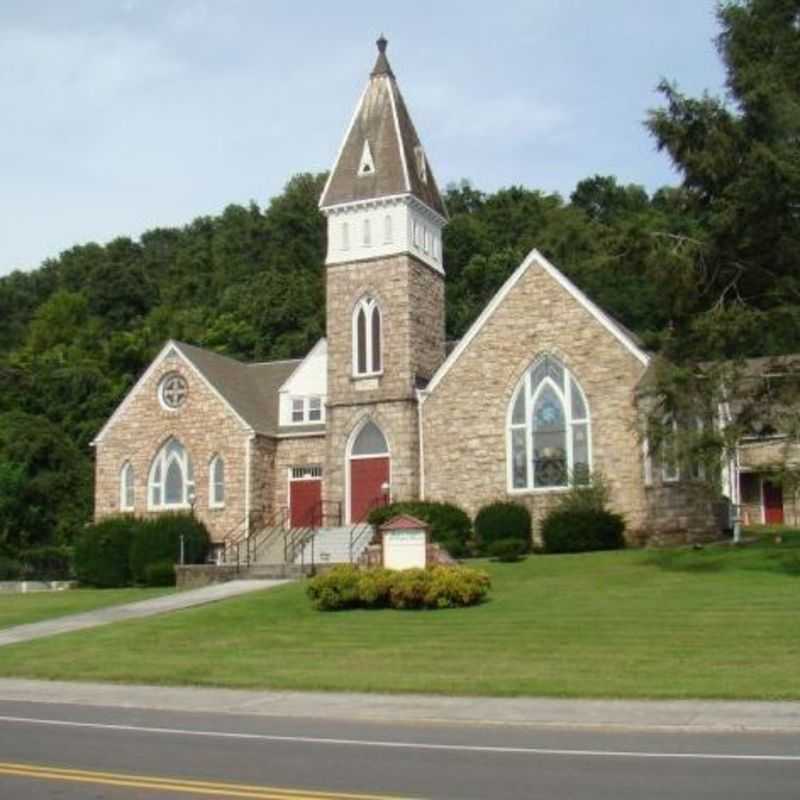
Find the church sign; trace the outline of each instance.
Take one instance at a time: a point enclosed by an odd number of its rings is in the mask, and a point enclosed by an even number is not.
[[[425,568],[427,564],[427,557],[429,526],[425,523],[413,517],[404,515],[393,518],[380,527],[382,550],[382,563],[385,568],[398,570],[413,568]]]

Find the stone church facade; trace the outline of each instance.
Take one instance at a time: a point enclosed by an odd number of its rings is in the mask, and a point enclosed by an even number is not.
[[[711,501],[683,472],[668,474],[647,458],[637,431],[637,388],[651,361],[634,336],[598,307],[537,251],[530,253],[459,342],[448,349],[445,340],[445,260],[441,236],[448,216],[431,168],[379,39],[376,61],[319,202],[328,224],[326,270],[327,334],[304,359],[250,365],[180,342],[168,342],[96,438],[96,518],[121,513],[149,514],[190,509],[205,521],[218,544],[275,525],[291,528],[355,525],[374,507],[389,500],[423,499],[455,502],[472,514],[492,499],[511,499],[529,506],[537,521],[569,485],[601,471],[611,486],[611,505],[625,516],[632,541],[676,531],[691,539],[717,528]]]

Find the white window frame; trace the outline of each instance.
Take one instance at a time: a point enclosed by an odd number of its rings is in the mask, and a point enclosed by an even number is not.
[[[352,317],[352,375],[358,378],[380,376],[383,372],[384,329],[382,312],[379,305],[374,298],[368,296],[361,299],[354,307]],[[366,340],[365,344],[366,364],[366,371],[359,371],[358,355],[359,347],[358,318],[360,310],[364,310],[365,319],[365,330]],[[373,314],[378,314],[380,345],[378,355],[377,353],[380,369],[374,369],[376,359],[373,346]]]
[[[290,425],[316,424],[325,422],[325,405],[323,396],[319,395],[310,395],[306,396],[291,396],[289,400],[290,408]],[[317,411],[319,415],[316,419],[311,416],[314,411]],[[299,413],[300,418],[295,420],[295,414]],[[314,408],[315,405],[319,407]]]
[[[164,443],[153,460],[148,477],[147,490],[147,508],[154,511],[165,510],[181,510],[192,509],[192,500],[195,496],[195,485],[193,469],[188,451],[182,443],[173,437]],[[166,481],[167,471],[172,461],[177,461],[180,468],[183,480],[183,496],[181,501],[177,503],[167,503],[165,496]],[[172,442],[177,442],[182,451],[181,457],[174,453],[167,456],[167,451]],[[153,502],[153,492],[156,487],[160,489],[160,503]],[[160,481],[155,481],[155,475],[159,463],[161,467]]]
[[[661,443],[660,466],[661,478],[663,483],[675,483],[680,481],[680,465],[676,453],[673,459],[672,469],[670,469],[665,456],[665,448],[669,445],[666,439]],[[678,426],[674,417],[668,416],[664,418],[664,423],[665,429],[668,425],[671,429],[671,436],[673,440],[677,437]]]
[[[513,392],[507,409],[506,428],[506,441],[507,489],[510,494],[522,494],[562,492],[571,489],[574,464],[573,428],[577,425],[585,425],[587,441],[587,457],[589,476],[593,469],[592,415],[586,394],[576,376],[565,366],[561,360],[550,354],[544,354],[529,365]],[[533,434],[532,423],[532,412],[538,398],[545,387],[550,387],[556,394],[563,406],[565,418],[566,459],[567,480],[563,485],[553,486],[536,486],[532,455]],[[513,434],[514,430],[524,430],[527,486],[521,487],[514,487]],[[531,386],[531,372],[543,360],[548,357],[559,365],[563,372],[565,389],[562,391],[550,376],[545,376],[535,389]],[[585,417],[573,416],[571,382],[573,381],[581,397],[586,413]],[[525,406],[524,421],[520,423],[513,423],[513,410],[520,392],[525,392]]]
[[[363,243],[362,241],[364,247],[370,247],[372,243],[371,228],[371,221],[369,218],[365,218],[362,223],[363,239]]]
[[[120,510],[124,512],[135,511],[135,471],[133,466],[130,461],[126,461],[123,465],[120,471]],[[130,481],[127,477],[130,476]]]
[[[225,507],[226,484],[225,467],[225,459],[217,453],[211,460],[209,464],[209,487],[208,491],[209,503],[209,508],[218,509]],[[222,472],[221,481],[217,480],[216,470],[221,465]],[[221,499],[218,493],[221,487]]]
[[[393,241],[393,222],[391,214],[386,214],[384,220],[384,244],[391,244]]]
[[[341,224],[341,249],[345,251],[350,250],[349,233],[349,226],[348,222],[344,221]]]

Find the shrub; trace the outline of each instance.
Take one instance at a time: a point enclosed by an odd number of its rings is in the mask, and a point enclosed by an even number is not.
[[[73,548],[65,546],[42,546],[21,551],[18,556],[25,579],[52,581],[69,580],[73,575]]]
[[[390,601],[393,608],[406,609],[423,608],[427,603],[426,601],[432,581],[431,571],[420,568],[412,568],[398,571],[393,578],[390,593]]]
[[[358,606],[359,594],[358,589],[360,574],[358,568],[348,565],[334,567],[331,571],[315,577],[308,582],[306,591],[314,606],[319,610],[336,610]]]
[[[179,563],[182,536],[184,544],[184,563],[189,564],[201,563],[205,561],[210,543],[209,534],[204,524],[191,514],[163,514],[140,522],[140,528],[135,535],[130,552],[130,570],[135,582],[146,582],[146,570],[149,565],[167,561],[173,564]]]
[[[12,558],[0,554],[0,581],[9,581],[22,579],[23,571],[23,567],[20,562]]]
[[[387,569],[370,569],[361,572],[358,578],[357,587],[357,595],[360,604],[370,608],[387,607],[390,603],[390,594],[395,572]]]
[[[490,587],[489,577],[483,572],[465,567],[436,566],[429,569],[412,569],[397,571],[381,569],[363,571],[349,565],[338,567],[309,581],[306,592],[317,610],[337,610],[349,608],[378,608],[390,606],[397,609],[443,608],[472,605],[483,600]]]
[[[589,551],[617,549],[625,546],[623,535],[625,524],[622,516],[603,509],[591,509],[556,508],[545,517],[542,526],[542,538],[545,551],[551,553],[572,553]]]
[[[491,542],[488,547],[488,554],[499,561],[504,562],[514,562],[519,561],[521,557],[528,549],[523,542],[516,538],[509,538],[507,539],[501,539]]]
[[[489,548],[493,542],[512,539],[522,542],[525,550],[529,549],[531,538],[531,515],[526,507],[518,503],[502,501],[497,501],[481,508],[475,518],[475,532],[482,549]]]
[[[144,583],[148,586],[156,587],[163,586],[174,586],[176,581],[175,569],[174,564],[168,560],[166,561],[154,562],[147,565],[144,571]]]
[[[425,595],[425,606],[431,608],[444,608],[475,605],[484,599],[490,587],[489,577],[485,572],[465,567],[451,567],[437,566],[427,571],[431,577],[430,584]]]
[[[99,587],[118,587],[130,584],[130,550],[135,533],[141,522],[133,517],[121,516],[108,518],[85,528],[78,537],[74,554],[75,574],[80,582]]]
[[[377,527],[397,515],[406,514],[417,518],[429,524],[431,539],[445,546],[456,557],[450,548],[459,549],[465,554],[468,548],[468,541],[472,533],[472,526],[469,517],[463,509],[450,503],[419,501],[407,501],[389,504],[375,509],[369,514],[368,521]]]

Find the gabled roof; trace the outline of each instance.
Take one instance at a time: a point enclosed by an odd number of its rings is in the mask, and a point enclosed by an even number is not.
[[[175,351],[222,401],[240,421],[245,428],[258,433],[274,435],[278,432],[278,389],[299,364],[299,360],[275,361],[248,365],[226,356],[187,343],[171,340],[166,344],[93,440],[92,445],[97,444],[122,414],[139,388],[171,351]]]
[[[378,41],[378,58],[355,112],[320,200],[320,207],[324,209],[343,204],[411,194],[446,220],[447,213],[432,171],[386,56],[386,41],[382,36]],[[372,157],[373,168],[366,173],[359,169],[365,149],[365,142]]]
[[[236,360],[193,345],[175,342],[177,349],[183,353],[230,406],[256,433],[276,434],[278,426],[278,390],[299,364],[301,360],[292,360],[245,364]]]
[[[534,248],[493,297],[466,333],[458,342],[435,373],[422,395],[431,393],[461,356],[507,296],[525,274],[532,268],[541,268],[558,283],[628,350],[631,354],[646,367],[650,362],[650,356],[641,348],[637,338],[598,306],[538,251]]]

